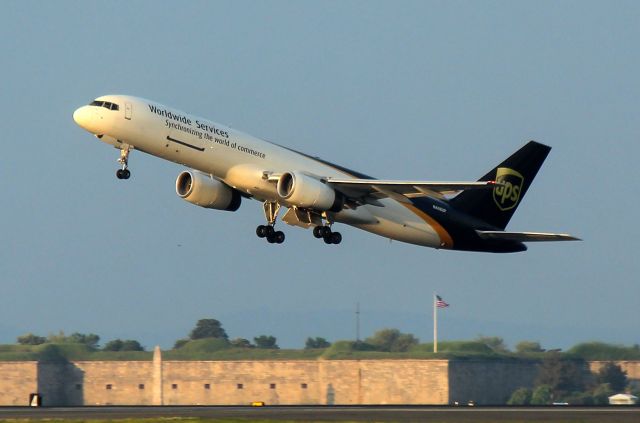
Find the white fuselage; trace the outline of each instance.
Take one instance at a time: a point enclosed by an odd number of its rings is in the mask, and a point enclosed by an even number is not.
[[[74,119],[81,127],[98,136],[103,141],[120,149],[128,147],[183,165],[213,176],[228,185],[261,201],[280,202],[275,183],[267,177],[292,171],[298,171],[324,178],[354,178],[351,174],[301,154],[206,119],[191,115],[142,98],[118,95],[108,95],[96,99],[118,104],[118,111],[90,105],[81,107],[74,113]],[[363,205],[355,209],[347,209],[331,215],[334,220],[392,239],[435,248],[448,247],[447,242],[429,222],[428,217],[411,207],[389,198],[380,200],[381,206]]]

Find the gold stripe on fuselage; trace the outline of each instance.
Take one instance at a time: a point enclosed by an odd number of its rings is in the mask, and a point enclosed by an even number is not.
[[[404,202],[398,202],[411,211],[423,220],[430,226],[435,230],[439,237],[441,242],[441,248],[449,249],[453,249],[453,240],[449,233],[436,220],[420,209],[412,204],[402,203]]]

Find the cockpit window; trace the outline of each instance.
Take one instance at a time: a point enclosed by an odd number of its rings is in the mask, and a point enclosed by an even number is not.
[[[117,104],[109,102],[96,100],[89,104],[91,105],[99,107],[103,107],[110,110],[119,110],[119,106]]]

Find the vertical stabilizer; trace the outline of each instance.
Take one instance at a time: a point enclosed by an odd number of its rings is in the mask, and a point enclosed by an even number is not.
[[[494,180],[500,184],[492,190],[467,190],[450,200],[451,205],[458,210],[477,218],[499,229],[504,230],[524,196],[552,147],[531,141],[478,180],[485,181]]]

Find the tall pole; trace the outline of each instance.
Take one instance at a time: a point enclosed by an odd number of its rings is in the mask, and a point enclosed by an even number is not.
[[[436,295],[434,292],[433,299],[433,311],[434,331],[434,345],[433,352],[436,353],[438,352],[437,341],[437,312],[436,299]]]
[[[359,343],[360,341],[360,311],[359,302],[357,302],[356,307],[356,342]]]

